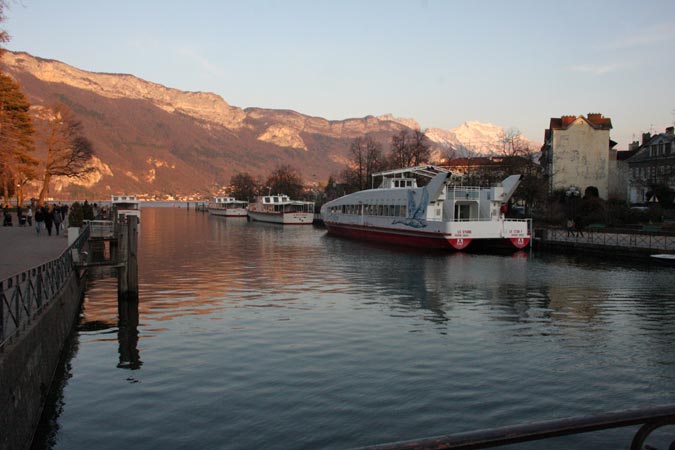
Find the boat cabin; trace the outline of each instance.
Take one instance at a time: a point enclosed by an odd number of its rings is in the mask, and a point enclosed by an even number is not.
[[[280,213],[293,212],[305,212],[314,213],[314,202],[309,202],[292,200],[286,195],[280,194],[282,195],[270,195],[259,197],[257,202],[258,210],[259,211]]]
[[[380,189],[408,189],[417,187],[417,181],[413,178],[384,178],[380,186]]]
[[[140,206],[138,198],[136,195],[113,195],[111,201],[111,205],[115,211],[116,210],[118,215],[134,215],[140,218]]]
[[[249,203],[245,201],[236,200],[236,199],[232,197],[215,197],[215,206],[221,208],[229,206],[232,207],[232,206],[243,207]]]

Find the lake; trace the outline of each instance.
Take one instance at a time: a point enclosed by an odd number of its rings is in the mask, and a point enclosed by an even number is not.
[[[280,226],[214,217],[185,208],[143,208],[139,241],[139,301],[136,327],[133,308],[120,327],[114,278],[92,281],[85,297],[80,323],[69,344],[34,449],[338,449],[675,402],[675,301],[673,268],[607,259],[521,252],[512,254],[430,253],[353,241],[327,235],[324,228],[309,226]],[[555,439],[516,448],[628,448],[636,427]]]

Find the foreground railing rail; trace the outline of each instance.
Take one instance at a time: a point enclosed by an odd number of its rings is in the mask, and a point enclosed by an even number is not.
[[[40,311],[60,292],[74,267],[74,253],[78,256],[89,237],[90,227],[84,225],[79,236],[58,258],[27,270],[0,281],[0,353],[4,350],[4,345],[21,332]]]
[[[533,423],[524,425],[495,428],[491,429],[405,441],[363,447],[359,450],[421,450],[444,449],[461,450],[491,448],[518,443],[597,431],[638,425],[642,425],[635,435],[630,446],[630,450],[655,449],[650,446],[645,446],[645,442],[652,432],[662,427],[675,424],[675,404],[649,408],[628,410],[585,417],[577,417]],[[675,436],[670,444],[669,449],[675,449]]]

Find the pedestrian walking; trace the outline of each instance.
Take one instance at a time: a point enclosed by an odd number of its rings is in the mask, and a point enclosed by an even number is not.
[[[13,226],[12,219],[11,215],[9,211],[9,208],[5,205],[3,209],[3,226]]]
[[[17,203],[17,217],[18,225],[21,226],[25,226],[26,220],[23,214],[23,208],[19,205]]]
[[[47,207],[43,207],[43,212],[45,225],[49,236],[51,236],[52,232],[53,224],[53,217],[52,208]]]
[[[577,218],[574,222],[575,222],[575,228],[577,236],[581,236],[582,237],[584,236],[582,226],[581,218]]]
[[[35,219],[35,226],[37,234],[39,235],[41,231],[43,222],[44,222],[44,208],[42,207],[36,206]]]
[[[574,225],[574,221],[570,218],[569,218],[566,223],[567,235],[568,237],[572,236],[572,238],[575,234],[574,235],[574,230],[575,226]]]
[[[68,216],[68,210],[69,208],[67,204],[63,204],[60,209],[60,211],[62,219],[62,225],[64,229],[68,226],[68,220],[67,222]]]
[[[27,222],[29,226],[32,226],[33,211],[31,206],[29,206],[27,210],[26,216]]]
[[[62,221],[61,216],[60,208],[54,207],[52,211],[53,219],[56,235],[59,235],[60,230]]]

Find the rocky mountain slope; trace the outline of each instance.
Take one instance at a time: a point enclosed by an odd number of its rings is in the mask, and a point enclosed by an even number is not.
[[[398,119],[390,115],[332,121],[291,111],[256,108],[243,109],[230,105],[218,95],[201,92],[184,92],[146,81],[132,75],[87,72],[57,61],[38,58],[25,53],[6,52],[0,69],[17,79],[35,111],[60,101],[67,104],[82,122],[87,136],[95,144],[97,172],[78,184],[62,179],[51,189],[54,197],[83,197],[106,198],[112,193],[142,193],[159,196],[209,196],[227,183],[234,173],[245,172],[264,179],[278,164],[288,164],[297,169],[307,183],[324,183],[329,175],[339,175],[346,162],[350,143],[357,137],[369,135],[383,143],[383,148],[388,149],[391,136],[402,129],[420,127],[414,119]],[[437,155],[445,148],[470,149],[487,153],[492,151],[502,129],[493,125],[467,122],[455,130],[427,129]]]

